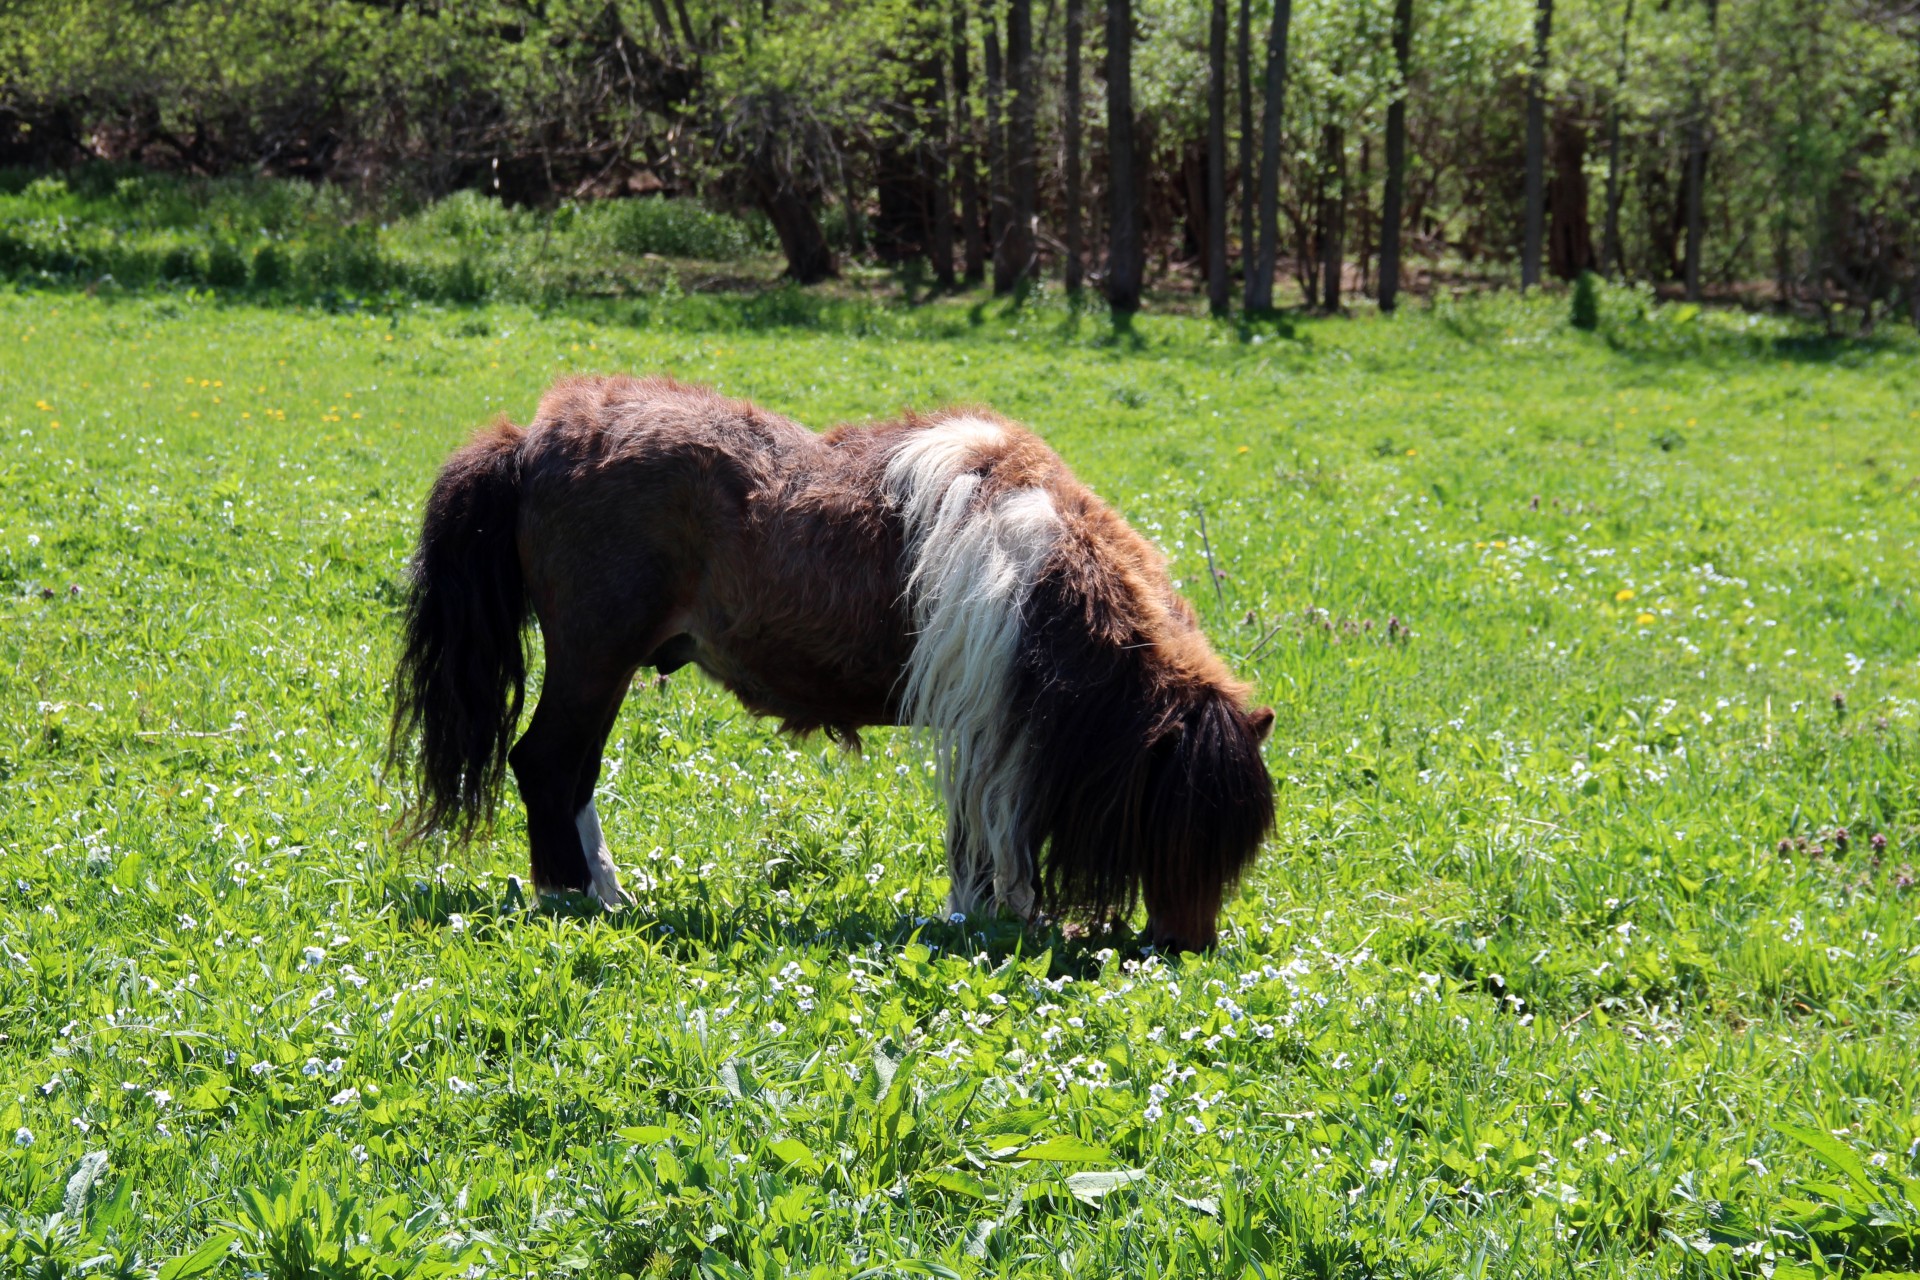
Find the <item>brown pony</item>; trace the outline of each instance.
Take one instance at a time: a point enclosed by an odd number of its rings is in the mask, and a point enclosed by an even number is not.
[[[527,430],[502,421],[451,456],[432,488],[410,577],[389,751],[418,777],[413,831],[470,834],[489,816],[509,765],[526,806],[533,882],[541,891],[589,891],[608,906],[625,899],[592,802],[605,740],[637,669],[697,665],[756,713],[853,743],[862,725],[910,725],[930,733],[948,811],[949,910],[1057,914],[1102,923],[1124,918],[1144,893],[1148,944],[1170,949],[1212,946],[1224,895],[1250,864],[1273,820],[1272,784],[1259,749],[1273,721],[1211,651],[1157,551],[1080,483],[1038,437],[988,412],[958,411],[818,434],[752,405],[662,379],[578,378],[554,386]],[[537,617],[547,654],[544,681],[528,730],[514,743],[527,673],[522,631]]]

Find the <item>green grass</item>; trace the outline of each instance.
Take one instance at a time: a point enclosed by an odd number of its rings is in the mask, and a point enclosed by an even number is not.
[[[1573,331],[1561,301],[1453,303],[1384,320],[1232,327],[1149,317],[1124,334],[1050,306],[1009,316],[966,302],[908,311],[788,292],[536,312],[405,307],[355,315],[59,292],[0,296],[0,1275],[418,1275],[1769,1275],[1920,1268],[1920,889],[1919,379],[1914,340],[1831,346],[1756,319],[1659,310],[1607,293],[1598,333]],[[576,370],[672,371],[819,425],[960,399],[1029,421],[1169,556],[1216,644],[1274,706],[1280,826],[1211,956],[1142,963],[1121,945],[942,922],[941,815],[921,744],[881,730],[860,756],[781,738],[691,673],[635,688],[611,741],[600,809],[639,906],[616,914],[529,907],[507,890],[525,863],[517,807],[474,849],[397,847],[379,760],[399,575],[432,469],[472,426],[501,411],[525,420],[548,380]]]

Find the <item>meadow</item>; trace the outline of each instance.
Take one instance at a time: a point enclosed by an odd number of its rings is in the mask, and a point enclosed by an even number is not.
[[[820,1276],[1800,1276],[1920,1270],[1920,560],[1920,343],[1831,343],[1776,321],[1605,296],[1598,332],[1571,329],[1560,297],[1424,303],[1397,317],[1226,324],[1146,316],[1124,332],[1047,299],[1015,312],[969,299],[920,308],[791,293],[530,306],[271,306],[190,290],[114,294],[18,287],[0,299],[0,1276],[45,1277]],[[779,736],[690,671],[635,686],[613,736],[598,805],[637,905],[619,912],[527,901],[517,805],[472,849],[396,843],[400,796],[381,767],[399,580],[432,470],[472,427],[501,412],[524,421],[551,378],[586,371],[664,371],[750,397],[815,427],[955,401],[985,402],[1030,423],[1168,555],[1216,645],[1274,707],[1279,827],[1208,956],[1142,957],[1122,934],[1075,938],[942,918],[942,818],[923,743],[877,731],[860,754]]]

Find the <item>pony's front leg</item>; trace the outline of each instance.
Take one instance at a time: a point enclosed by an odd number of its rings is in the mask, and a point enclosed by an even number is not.
[[[946,911],[971,916],[989,910],[1031,922],[1036,915],[1038,896],[1034,881],[1034,860],[1020,849],[989,849],[988,842],[965,830],[960,823],[950,821],[947,841],[951,887]]]
[[[980,842],[957,819],[950,817],[946,837],[947,858],[950,878],[950,888],[946,909],[947,915],[976,916],[992,905],[994,898],[994,881],[992,864]]]

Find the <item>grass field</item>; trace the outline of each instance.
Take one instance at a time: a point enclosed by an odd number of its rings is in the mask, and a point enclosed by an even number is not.
[[[1128,335],[1061,311],[693,298],[550,313],[506,308],[333,314],[170,297],[0,296],[0,1276],[842,1275],[1787,1275],[1920,1270],[1920,559],[1920,347],[1826,345],[1753,318],[1660,311],[1612,294],[1600,334],[1570,330],[1561,301],[1495,299],[1373,319],[1237,328],[1146,318]],[[639,906],[610,915],[517,902],[506,881],[525,867],[517,808],[475,849],[397,847],[380,763],[399,576],[431,470],[471,427],[499,411],[525,419],[549,379],[574,370],[667,371],[751,397],[813,425],[975,399],[1030,422],[1169,555],[1217,645],[1275,707],[1280,826],[1213,955],[1144,963],[1117,938],[1073,941],[929,919],[943,901],[941,815],[921,744],[878,731],[860,756],[779,737],[690,672],[635,689],[613,737],[599,805]]]

